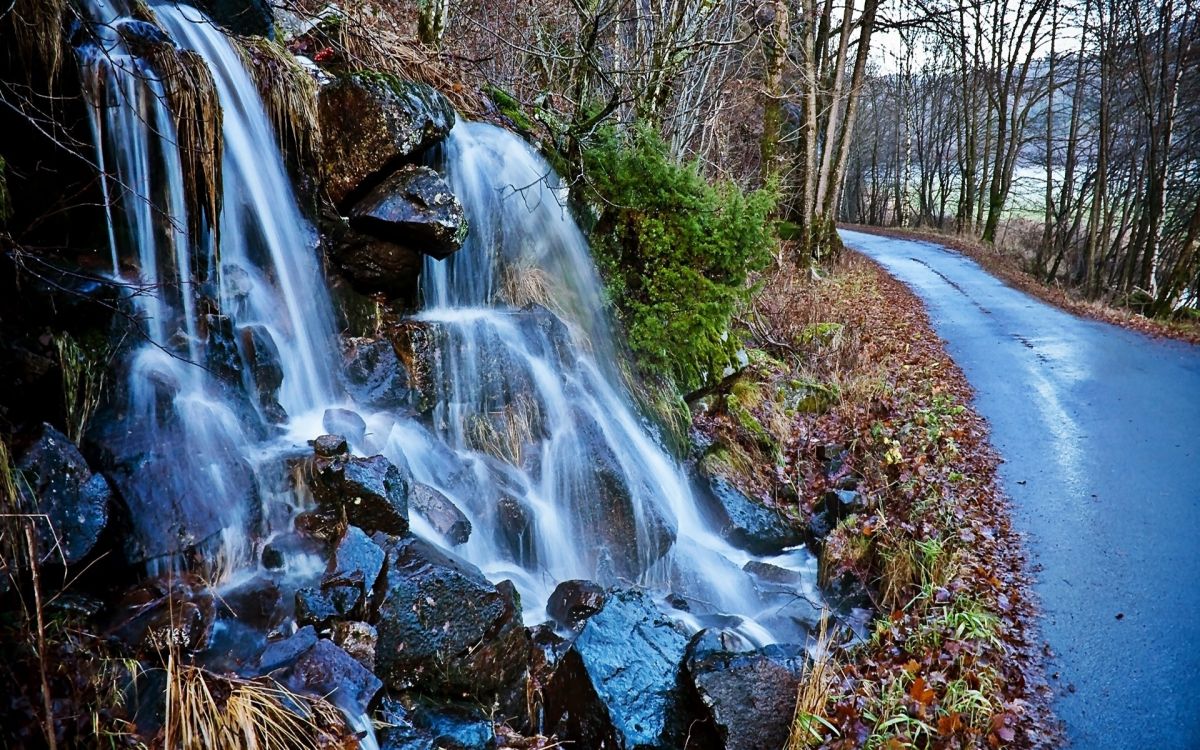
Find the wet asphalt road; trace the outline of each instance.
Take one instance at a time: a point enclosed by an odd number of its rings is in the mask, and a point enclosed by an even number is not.
[[[1057,655],[1049,670],[1069,739],[1075,748],[1200,748],[1200,347],[1154,339],[1104,323],[1077,318],[1002,284],[969,259],[931,243],[901,240],[842,230],[844,243],[877,261],[924,300],[932,323],[976,391],[976,408],[990,421],[992,442],[1005,461],[999,475],[1013,504],[1016,526],[1027,535],[1043,612],[1042,635]]]

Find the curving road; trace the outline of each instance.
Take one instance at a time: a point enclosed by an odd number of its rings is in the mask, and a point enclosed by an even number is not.
[[[976,391],[975,407],[991,422],[992,442],[1005,461],[999,475],[1014,508],[1016,526],[1027,534],[1043,611],[1042,636],[1057,654],[1049,668],[1057,697],[1056,709],[1075,748],[1200,749],[1200,347],[1158,340],[1117,327],[1072,316],[1001,283],[968,258],[931,243],[896,239],[842,230],[844,243],[877,261],[923,299],[932,322]]]

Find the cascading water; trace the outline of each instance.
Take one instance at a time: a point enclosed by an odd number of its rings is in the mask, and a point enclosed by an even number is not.
[[[657,445],[624,389],[598,278],[585,238],[564,207],[565,194],[551,168],[523,140],[493,125],[458,124],[443,149],[442,168],[466,211],[471,232],[463,248],[446,261],[426,260],[422,282],[425,306],[418,319],[435,330],[439,341],[432,431],[456,452],[451,464],[439,463],[428,449],[414,456],[415,425],[397,434],[389,447],[398,458],[404,453],[417,479],[437,486],[470,513],[478,531],[459,551],[495,578],[512,577],[522,591],[529,619],[536,619],[556,582],[583,577],[611,584],[634,582],[672,592],[689,600],[692,613],[749,616],[741,621],[725,617],[755,643],[797,635],[796,619],[810,623],[813,610],[807,600],[764,598],[741,567],[752,557],[722,540],[696,497],[684,471]],[[774,562],[811,569],[811,557],[800,549]],[[453,463],[466,461],[472,471],[455,471]],[[459,488],[438,479],[459,476]]]
[[[300,214],[262,102],[235,48],[205,16],[188,6],[156,5],[154,14],[176,43],[199,54],[209,66],[223,113],[222,208],[216,233],[190,231],[183,167],[164,85],[150,66],[126,48],[129,33],[148,34],[123,6],[92,0],[95,42],[80,48],[80,66],[91,93],[97,160],[106,171],[114,277],[138,292],[129,296],[144,339],[127,348],[120,367],[124,384],[96,439],[108,454],[138,532],[133,557],[157,567],[181,564],[177,551],[199,544],[204,555],[222,555],[226,582],[255,575],[254,550],[287,528],[306,500],[288,479],[288,459],[308,453],[307,441],[325,431],[322,417],[330,406],[361,412],[369,430],[351,446],[358,453],[381,452],[419,481],[441,491],[470,517],[475,532],[454,550],[497,580],[510,577],[522,593],[527,623],[540,622],[548,594],[564,579],[587,578],[613,584],[641,584],[688,600],[677,616],[695,627],[711,622],[736,628],[754,643],[795,639],[813,619],[813,558],[800,548],[767,561],[802,572],[807,590],[766,590],[742,569],[752,557],[723,540],[684,470],[659,447],[624,386],[599,281],[584,237],[562,205],[563,193],[550,166],[514,134],[485,124],[459,124],[442,147],[441,166],[467,214],[471,232],[463,249],[446,261],[427,260],[422,275],[423,309],[410,324],[424,328],[436,343],[431,411],[422,416],[367,411],[347,397],[336,374],[341,361],[332,305],[316,253],[317,237]],[[414,513],[413,530],[446,547],[455,546]],[[296,557],[291,563],[298,576],[315,576],[324,565]]]

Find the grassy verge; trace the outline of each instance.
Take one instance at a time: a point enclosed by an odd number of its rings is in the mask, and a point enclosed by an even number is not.
[[[1200,320],[1178,320],[1147,317],[1127,308],[1119,307],[1100,301],[1079,298],[1066,288],[1056,285],[1049,285],[1025,271],[1017,257],[994,249],[982,243],[949,234],[927,229],[886,228],[861,225],[843,225],[848,229],[867,233],[933,242],[972,258],[987,270],[1010,285],[1055,306],[1077,315],[1117,325],[1153,336],[1176,339],[1192,343],[1200,343]]]
[[[759,348],[750,361],[772,362],[759,386],[801,382],[829,397],[808,406],[783,412],[789,424],[770,471],[753,473],[743,483],[750,492],[808,521],[823,511],[832,528],[815,533],[822,581],[834,596],[874,611],[867,638],[847,641],[832,637],[825,660],[811,668],[799,694],[791,748],[1039,747],[1054,744],[1055,733],[1032,624],[1034,611],[1021,545],[995,481],[996,457],[988,447],[986,423],[970,408],[971,392],[960,371],[948,357],[915,296],[867,260],[849,252],[841,264],[817,274],[794,268],[777,269],[764,277],[752,311],[742,320]],[[752,421],[727,408],[724,420],[711,411],[696,423],[728,444],[748,422],[771,423],[771,406],[788,399],[765,397],[750,404]],[[830,498],[856,493],[849,509],[830,517]],[[762,489],[766,474],[774,474],[776,491]]]

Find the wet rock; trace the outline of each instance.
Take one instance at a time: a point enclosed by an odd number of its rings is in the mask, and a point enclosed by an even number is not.
[[[188,653],[199,653],[207,649],[211,643],[217,611],[215,599],[209,589],[195,576],[184,574],[166,578],[150,579],[125,595],[114,610],[117,619],[109,630],[116,639],[128,645],[141,657],[165,653],[168,648],[177,648]]]
[[[313,448],[316,455],[323,458],[333,458],[342,456],[348,453],[348,445],[344,435],[326,434],[318,437],[312,441]]]
[[[468,541],[472,528],[470,521],[456,505],[442,493],[430,486],[414,482],[410,490],[409,501],[411,509],[421,515],[437,532],[445,537],[451,544],[460,545]]]
[[[284,375],[279,350],[273,338],[265,326],[255,324],[242,327],[239,338],[241,355],[248,368],[260,407],[268,420],[277,423],[285,421],[288,416],[278,401],[279,390],[282,384]]]
[[[500,497],[496,506],[497,527],[501,540],[518,560],[531,562],[534,554],[533,525],[533,511],[523,499],[505,494]]]
[[[295,621],[302,626],[313,626],[320,630],[324,630],[330,626],[334,618],[342,616],[345,612],[334,600],[333,596],[329,592],[313,587],[306,587],[296,590],[295,595]]]
[[[465,693],[485,700],[516,685],[523,672],[528,643],[518,604],[511,590],[492,585],[478,568],[418,538],[409,536],[384,543],[387,560],[383,599],[378,608],[376,622],[379,633],[378,672],[390,687],[401,690],[417,687],[429,693],[460,696]]]
[[[316,644],[318,638],[315,628],[311,626],[306,626],[301,628],[289,637],[268,643],[259,659],[259,671],[263,673],[271,672],[294,662],[296,658],[307,651]]]
[[[358,527],[350,525],[346,529],[333,554],[322,582],[323,588],[349,584],[355,586],[364,594],[372,590],[382,569],[385,557],[384,551]]]
[[[710,714],[711,723],[727,750],[759,750],[784,747],[788,739],[804,657],[803,647],[774,645],[747,651],[736,637],[732,643],[719,631],[705,630],[695,635],[689,645],[686,661],[686,676]]]
[[[381,717],[387,725],[379,732],[380,750],[490,750],[496,746],[492,720],[476,706],[451,703],[447,704],[434,704],[427,701],[415,700],[400,701],[384,698],[380,710]]]
[[[277,570],[282,569],[285,563],[284,555],[282,551],[271,544],[266,544],[263,549],[261,556],[261,563],[263,567],[268,570]]]
[[[815,504],[809,520],[807,529],[811,542],[816,546],[843,520],[850,515],[860,513],[866,510],[868,504],[861,494],[855,491],[843,489],[834,489],[827,492]]]
[[[804,541],[803,535],[783,516],[748,497],[740,491],[726,478],[719,475],[709,478],[709,490],[724,518],[721,534],[731,543],[755,554],[775,554],[786,547],[798,545]]]
[[[202,0],[198,4],[211,15],[211,17],[223,26],[236,34],[272,37],[274,20],[270,0]]]
[[[558,584],[547,603],[547,612],[554,620],[567,627],[573,628],[602,609],[607,599],[606,593],[602,587],[594,582],[583,580],[569,580]]]
[[[560,739],[580,747],[621,749],[680,748],[683,744],[686,720],[679,677],[688,639],[678,625],[660,613],[646,594],[637,590],[611,591],[603,609],[585,621],[583,628],[561,661],[545,691],[546,727]]]
[[[118,34],[129,52],[139,57],[148,57],[161,45],[173,45],[172,40],[164,31],[154,24],[149,22],[130,18],[122,18],[115,21],[112,27]]]
[[[404,534],[408,528],[407,506],[408,482],[398,468],[381,455],[369,458],[351,457],[343,459],[318,459],[312,488],[318,502],[333,509],[342,511],[351,523],[369,532],[381,531],[390,534]]]
[[[372,699],[382,686],[382,682],[349,654],[329,640],[321,639],[299,655],[279,678],[281,683],[293,691],[314,695],[323,696],[352,715],[360,715],[365,713]]]
[[[635,496],[652,497],[655,493],[648,487],[639,487],[637,493],[630,486],[616,454],[606,440],[603,430],[590,415],[582,411],[575,411],[574,420],[582,447],[588,457],[587,464],[577,468],[581,473],[579,480],[593,495],[578,509],[587,536],[599,540],[597,569],[604,572],[601,580],[635,579],[669,550],[675,539],[675,527],[652,502],[635,508]]]
[[[324,185],[330,197],[339,207],[395,168],[400,161],[441,140],[450,130],[455,120],[454,108],[443,95],[425,84],[401,81],[385,75],[357,74],[343,77],[321,89],[318,102],[318,112],[323,145]]]
[[[325,410],[322,421],[323,428],[329,433],[344,436],[348,442],[357,445],[361,445],[366,435],[367,426],[364,419],[357,412],[343,408],[330,408]]]
[[[368,623],[355,621],[344,621],[333,624],[332,640],[347,653],[367,669],[373,672],[375,667],[375,656],[378,637],[376,629]]]
[[[80,561],[92,551],[107,523],[112,492],[105,478],[99,474],[93,474],[76,446],[64,435],[47,424],[43,424],[16,463],[32,496],[26,496],[25,486],[20,487],[25,512],[45,515],[45,521],[33,524],[37,533],[39,554],[43,562],[72,565]]]
[[[437,401],[436,383],[433,375],[438,351],[441,344],[440,327],[424,321],[404,320],[388,332],[396,353],[401,362],[410,375],[412,387],[418,396],[414,405],[418,411],[424,413],[429,411]]]
[[[522,308],[519,323],[523,330],[535,335],[528,335],[527,339],[531,345],[532,353],[560,363],[565,367],[574,366],[576,348],[568,327],[558,316],[543,306],[531,303]]]
[[[349,222],[352,229],[384,241],[412,248],[424,254],[443,259],[460,249],[467,234],[467,222],[462,207],[442,177],[430,167],[407,164],[373,189],[350,210]]]
[[[391,343],[384,340],[356,338],[347,341],[345,356],[345,379],[356,402],[380,409],[398,409],[414,402],[416,396],[410,387],[410,379],[407,371],[398,358]]]
[[[743,570],[765,582],[794,586],[801,584],[802,578],[800,573],[768,563],[756,560],[750,560],[743,566]]]
[[[332,257],[344,276],[356,291],[365,295],[382,294],[390,300],[398,300],[409,306],[416,300],[419,277],[424,263],[424,255],[412,246],[385,241],[356,231],[344,231],[338,238],[332,252]]]
[[[264,578],[256,578],[231,590],[223,591],[219,598],[219,611],[222,619],[231,619],[260,632],[266,632],[279,625],[284,617],[284,613],[280,606],[282,599],[282,593],[276,581]]]

